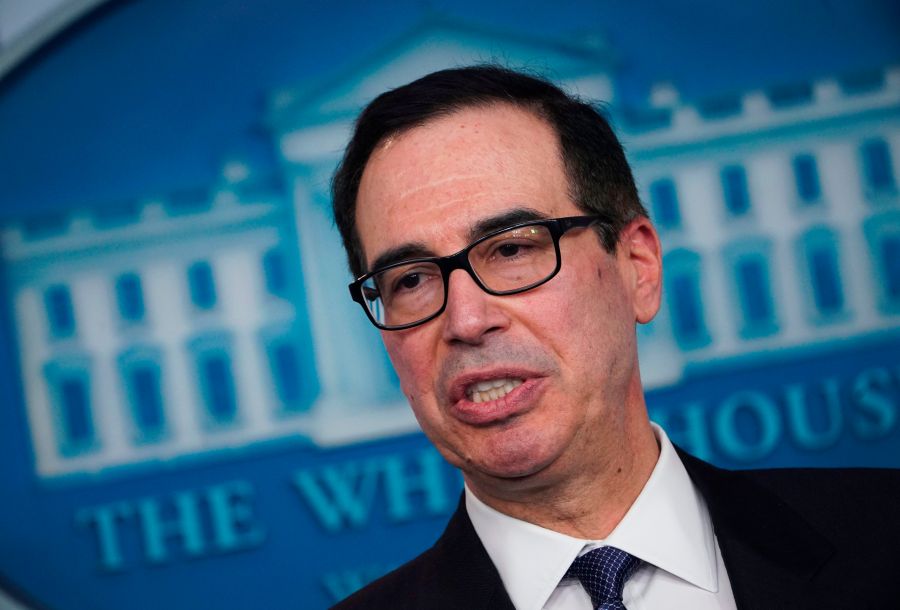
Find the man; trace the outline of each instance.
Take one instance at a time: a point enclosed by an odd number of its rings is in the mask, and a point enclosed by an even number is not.
[[[900,499],[897,474],[885,471],[729,473],[675,450],[663,431],[649,422],[638,367],[635,324],[650,322],[660,305],[661,253],[658,237],[640,201],[623,150],[606,121],[590,106],[573,99],[544,81],[493,66],[440,71],[377,98],[363,111],[334,181],[334,209],[354,276],[351,293],[381,332],[403,389],[424,432],[450,463],[463,471],[466,493],[444,534],[431,550],[343,602],[345,608],[765,608],[888,607],[900,597],[888,554],[900,536],[889,515]],[[885,524],[877,537],[870,535],[872,523]]]

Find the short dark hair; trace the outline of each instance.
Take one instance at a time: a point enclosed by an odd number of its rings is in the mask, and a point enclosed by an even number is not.
[[[374,149],[384,140],[433,120],[466,108],[508,104],[531,112],[549,124],[557,134],[573,202],[587,213],[601,212],[612,219],[612,226],[600,232],[604,248],[613,253],[621,229],[635,218],[648,215],[639,199],[633,177],[622,147],[606,119],[592,105],[567,94],[546,80],[494,65],[482,65],[438,71],[380,95],[365,108],[356,121],[354,133],[332,181],[333,209],[336,223],[341,234],[352,274],[356,277],[366,272],[355,216],[358,191],[363,172]]]

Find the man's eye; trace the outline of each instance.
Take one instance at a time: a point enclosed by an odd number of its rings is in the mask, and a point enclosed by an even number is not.
[[[412,289],[419,285],[421,280],[419,273],[410,273],[401,277],[396,283],[395,290],[407,290]]]
[[[497,248],[497,252],[500,256],[505,257],[511,257],[515,256],[520,253],[520,252],[523,247],[521,244],[509,243],[505,243],[507,244],[502,244]]]
[[[371,302],[374,302],[380,298],[380,292],[375,288],[363,286],[362,291],[364,298]]]
[[[516,241],[514,242],[503,242],[495,245],[490,253],[490,258],[495,261],[500,262],[522,259],[536,254],[536,244],[522,241]]]

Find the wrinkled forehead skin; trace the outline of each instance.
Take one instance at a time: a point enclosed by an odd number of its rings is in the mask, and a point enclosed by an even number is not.
[[[450,235],[470,238],[469,228],[482,217],[493,213],[499,208],[547,206],[546,215],[552,215],[551,209],[569,200],[569,189],[555,133],[547,123],[532,113],[511,105],[497,104],[481,108],[466,108],[385,139],[376,147],[365,168],[357,196],[356,221],[363,254],[367,266],[386,249],[407,241],[433,244]],[[545,142],[541,147],[528,146],[535,141]],[[485,139],[484,132],[489,129],[491,136]],[[436,252],[443,255],[454,251]]]

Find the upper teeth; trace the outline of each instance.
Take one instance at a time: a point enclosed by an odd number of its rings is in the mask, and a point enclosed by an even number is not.
[[[522,379],[512,378],[503,378],[499,379],[478,382],[468,387],[466,392],[471,401],[477,403],[493,400],[503,397],[519,385],[523,383]]]

